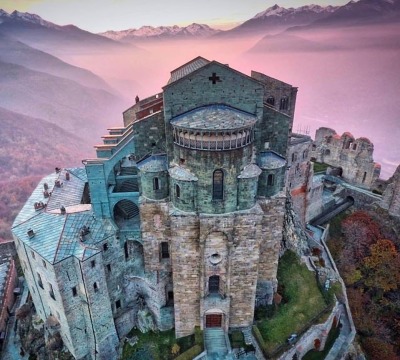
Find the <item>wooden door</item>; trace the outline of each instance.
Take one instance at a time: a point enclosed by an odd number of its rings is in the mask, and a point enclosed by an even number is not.
[[[206,315],[206,326],[207,328],[212,327],[222,327],[222,314],[208,314],[210,315]]]

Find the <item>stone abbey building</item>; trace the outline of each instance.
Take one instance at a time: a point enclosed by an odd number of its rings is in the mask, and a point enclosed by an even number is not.
[[[40,319],[58,329],[66,346],[76,359],[116,359],[119,340],[135,326],[164,330],[175,328],[177,338],[192,334],[195,326],[228,328],[252,325],[255,305],[271,302],[277,285],[276,277],[285,209],[286,154],[293,121],[297,88],[257,72],[247,76],[223,64],[198,57],[171,72],[171,77],[161,93],[140,101],[123,113],[123,127],[110,128],[101,145],[96,146],[97,158],[84,160],[84,168],[58,169],[41,181],[15,220],[12,231],[30,292]]]

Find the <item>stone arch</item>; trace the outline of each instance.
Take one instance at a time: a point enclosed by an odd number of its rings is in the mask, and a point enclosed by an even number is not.
[[[318,351],[320,349],[321,345],[321,340],[319,338],[315,338],[317,339],[314,339],[314,349]]]
[[[211,308],[204,312],[204,328],[224,328],[225,326],[226,318],[226,314],[221,309],[217,308]]]
[[[137,205],[132,201],[127,199],[122,199],[115,204],[113,209],[114,219],[117,223],[117,219],[119,219],[128,220],[136,217],[139,216],[139,209]]]

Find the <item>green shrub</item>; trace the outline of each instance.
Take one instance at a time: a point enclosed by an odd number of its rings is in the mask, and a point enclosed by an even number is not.
[[[203,351],[201,346],[200,345],[196,345],[194,346],[175,358],[175,360],[191,360],[198,355]]]
[[[200,328],[199,326],[195,326],[195,332],[194,337],[195,335],[195,344],[201,346],[201,348],[205,348],[204,347],[203,341],[204,342],[203,336],[203,332]]]

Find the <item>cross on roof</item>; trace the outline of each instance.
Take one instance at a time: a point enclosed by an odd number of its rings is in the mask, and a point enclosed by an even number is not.
[[[211,77],[209,77],[209,80],[212,81],[212,84],[216,84],[216,82],[220,82],[222,81],[219,76],[217,76],[215,72],[213,72]]]

